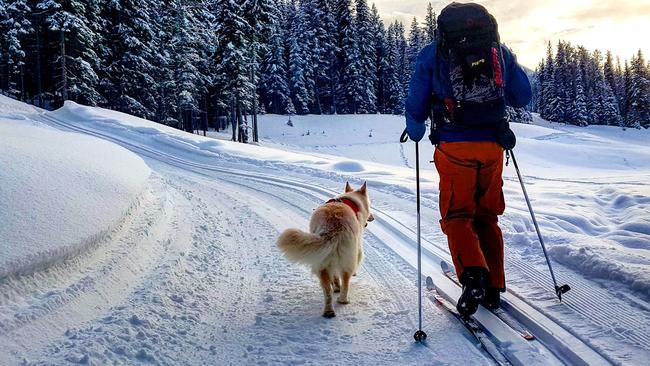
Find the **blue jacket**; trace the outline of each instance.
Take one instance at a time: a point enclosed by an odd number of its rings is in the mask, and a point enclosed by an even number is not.
[[[415,141],[419,141],[424,135],[426,128],[425,122],[431,110],[432,96],[436,95],[440,101],[452,95],[451,87],[449,79],[449,66],[446,59],[438,56],[436,43],[434,42],[425,47],[419,54],[414,72],[410,82],[410,88],[405,110],[407,130],[410,138]],[[501,48],[505,66],[503,71],[505,84],[505,95],[507,104],[517,108],[525,106],[530,102],[532,95],[530,83],[526,74],[516,60],[516,56],[503,44]],[[440,141],[447,142],[472,141],[496,141],[496,136],[493,130],[464,129],[450,124],[444,124],[440,129]]]

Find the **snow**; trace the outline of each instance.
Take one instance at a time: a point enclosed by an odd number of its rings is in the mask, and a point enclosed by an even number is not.
[[[26,123],[28,114],[35,111],[20,105],[12,110],[11,105],[5,97],[0,97],[3,110],[0,117],[0,223],[0,278],[37,269],[84,250],[109,232],[136,202],[150,171],[141,159],[118,146],[95,138],[59,131],[38,123]]]
[[[420,364],[424,362],[486,364],[487,356],[474,346],[461,326],[442,310],[425,300],[425,329],[429,334],[429,347],[414,346],[410,338],[417,324],[413,239],[415,223],[414,144],[397,142],[403,129],[403,117],[377,115],[291,116],[293,127],[287,125],[288,116],[260,115],[260,145],[229,142],[230,132],[193,135],[117,112],[70,103],[53,113],[35,110],[0,98],[3,150],[6,136],[20,136],[19,151],[37,160],[0,178],[17,182],[21,171],[49,196],[12,212],[45,212],[61,205],[86,205],[78,211],[83,219],[73,233],[113,230],[90,249],[49,266],[39,265],[34,273],[0,281],[0,292],[10,294],[0,301],[0,340],[8,347],[0,353],[0,363],[86,363],[301,364]],[[559,281],[573,286],[561,304],[554,299],[547,270],[512,163],[505,169],[504,188],[508,208],[501,222],[507,245],[508,302],[540,323],[532,324],[551,337],[562,332],[566,348],[578,344],[582,353],[597,352],[589,361],[642,364],[650,355],[650,187],[649,131],[596,126],[581,128],[543,121],[536,117],[532,125],[513,125],[519,141],[515,152]],[[278,233],[289,227],[306,227],[312,209],[343,187],[346,180],[355,185],[368,181],[376,221],[368,226],[365,263],[353,283],[351,305],[337,306],[337,318],[331,321],[320,318],[322,295],[316,279],[305,269],[288,263],[274,247]],[[437,177],[430,161],[434,148],[426,141],[420,142],[424,267],[429,273],[437,269],[436,259],[447,257],[445,238],[438,227]],[[78,172],[74,182],[62,182],[73,173],[58,173],[59,188],[43,183],[29,167],[53,172],[67,169]],[[43,247],[66,243],[67,227],[61,224],[47,236],[58,239]],[[506,342],[502,346],[514,355],[534,355],[534,350]],[[94,192],[72,193],[60,187],[84,187],[83,179],[92,179]],[[45,230],[57,226],[49,221],[28,224]],[[115,191],[104,192],[104,187],[124,187],[120,202]],[[14,222],[6,226],[13,236],[24,227]],[[14,203],[24,201],[22,192],[8,195]],[[82,134],[102,134],[104,141]],[[69,214],[61,223],[76,223]],[[108,141],[119,143],[136,153],[129,152]],[[554,356],[537,354],[540,362]]]

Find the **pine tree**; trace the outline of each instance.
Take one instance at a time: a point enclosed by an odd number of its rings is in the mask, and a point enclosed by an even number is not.
[[[33,30],[32,25],[28,18],[28,16],[31,10],[25,0],[14,0],[4,1],[0,1],[0,31],[3,35],[0,39],[0,82],[0,89],[6,90],[9,95],[20,100],[25,100],[26,94],[24,78],[25,76],[24,69],[26,54],[24,45],[25,39]]]
[[[627,125],[630,127],[639,128],[641,127],[646,128],[650,127],[650,74],[640,48],[636,55],[632,58],[630,68],[630,81],[628,103],[629,108],[627,114]]]
[[[383,113],[392,114],[399,114],[403,113],[404,107],[404,98],[403,89],[401,85],[400,77],[401,73],[399,68],[400,60],[403,56],[400,52],[400,42],[398,32],[399,32],[397,22],[389,25],[387,33],[387,51],[386,66],[382,75],[384,82],[384,108]]]
[[[626,104],[626,100],[625,82],[624,77],[625,79],[624,71],[621,65],[620,58],[617,56],[616,63],[615,75],[616,85],[617,88],[613,90],[617,98],[619,108],[619,112],[624,119]]]
[[[253,30],[244,17],[242,5],[230,0],[216,0],[216,6],[217,12],[215,16],[217,39],[217,45],[215,55],[216,65],[217,85],[224,90],[222,95],[226,98],[225,102],[229,107],[233,134],[232,139],[241,142],[246,142],[247,136],[243,118],[244,111],[250,107],[253,96],[254,85],[251,81],[250,74],[250,38]]]
[[[400,22],[395,22],[395,29],[397,49],[397,54],[396,67],[399,80],[399,85],[401,89],[400,106],[392,113],[399,114],[403,114],[404,110],[405,96],[408,96],[410,78],[407,53],[408,47],[408,43],[406,38],[404,25]]]
[[[204,112],[207,87],[210,82],[209,67],[205,46],[206,42],[213,43],[212,32],[207,31],[210,26],[210,16],[205,13],[206,9],[178,0],[172,0],[167,2],[163,16],[159,18],[152,18],[157,26],[156,47],[164,51],[155,54],[157,72],[155,76],[158,87],[158,106],[156,110],[157,118],[160,122],[170,125],[176,126],[189,132],[198,129],[198,116],[203,116],[204,124],[206,116]]]
[[[543,103],[539,111],[542,118],[550,121],[554,120],[554,103],[557,103],[555,83],[555,61],[553,57],[553,49],[549,40],[547,48],[547,53],[544,70],[545,72],[541,87],[541,92]]]
[[[623,86],[622,109],[622,114],[624,121],[624,126],[627,127],[637,128],[641,126],[635,125],[632,121],[630,112],[631,110],[631,99],[633,86],[631,70],[627,61],[626,60],[624,64],[623,79]]]
[[[415,69],[417,60],[419,53],[423,47],[423,43],[424,35],[422,31],[416,18],[414,16],[411,26],[409,35],[408,44],[406,51],[406,76],[405,80],[406,84],[405,96],[408,92],[408,85],[413,74]]]
[[[376,6],[373,4],[371,12],[371,16],[373,28],[374,40],[373,38],[374,52],[374,58],[375,68],[374,66],[375,75],[374,79],[375,87],[376,110],[382,113],[385,113],[386,79],[385,81],[384,76],[388,67],[388,48],[384,24],[380,17]]]
[[[309,105],[311,101],[309,90],[308,90],[306,69],[307,63],[307,50],[303,49],[302,35],[305,30],[302,13],[298,12],[293,3],[290,7],[291,11],[289,17],[291,20],[291,33],[289,39],[289,87],[296,113],[301,114],[305,114],[309,113]]]
[[[356,84],[359,80],[359,76],[358,47],[357,47],[350,0],[335,0],[335,21],[337,34],[336,39],[336,68],[337,88],[335,98],[335,113],[355,113],[359,107],[355,98],[354,92],[359,89]]]
[[[375,37],[371,15],[366,0],[356,0],[355,34],[357,38],[356,42],[358,53],[358,82],[355,83],[357,88],[354,92],[355,97],[358,101],[358,106],[357,113],[376,113],[376,99],[375,90],[376,80],[375,43],[374,45]]]
[[[576,69],[575,76],[575,88],[574,95],[572,99],[571,107],[568,114],[569,122],[578,126],[587,126],[589,123],[589,115],[587,109],[587,105],[586,96],[584,90],[582,75],[580,71]]]
[[[56,58],[57,82],[57,90],[62,100],[73,100],[83,104],[96,106],[105,100],[97,90],[99,81],[98,72],[101,61],[96,52],[96,44],[100,43],[101,37],[95,30],[100,26],[92,23],[98,21],[100,8],[96,2],[48,0],[44,0],[36,6],[47,15],[45,21],[50,31],[56,34],[56,50],[58,54]]]
[[[600,64],[602,61],[602,57],[599,51],[597,49],[592,55],[584,46],[578,46],[576,56],[577,67],[581,77],[581,81],[584,93],[586,108],[586,120],[587,124],[592,124],[598,119],[599,97],[597,93],[596,83],[598,78],[602,73],[600,69]]]
[[[570,98],[569,91],[574,89],[571,85],[571,74],[569,66],[570,49],[570,45],[559,41],[553,71],[553,88],[551,97],[549,99],[549,109],[548,119],[557,122],[566,122],[569,118]]]
[[[328,0],[304,0],[301,4],[305,8],[304,12],[305,16],[306,28],[310,30],[309,36],[311,45],[309,51],[311,58],[311,78],[313,78],[313,99],[314,103],[312,113],[333,113],[334,78],[334,74],[336,62],[335,51],[336,47],[335,42],[335,35],[334,18]]]
[[[104,96],[111,107],[136,116],[149,119],[154,119],[156,115],[157,88],[155,81],[155,76],[158,71],[154,65],[155,43],[155,33],[150,16],[153,8],[150,1],[121,0],[110,2],[105,6],[102,18],[107,21],[106,44],[108,53],[103,64],[101,86]]]
[[[425,18],[425,22],[424,41],[425,45],[431,43],[435,41],[435,31],[437,28],[437,16],[433,9],[432,4],[428,3],[426,16]]]
[[[295,110],[292,103],[287,78],[287,71],[286,62],[284,56],[284,35],[280,23],[280,14],[278,14],[278,20],[275,21],[272,27],[270,41],[267,48],[267,53],[264,59],[262,77],[263,93],[267,111],[271,113],[285,114],[294,114]]]
[[[605,60],[603,67],[603,73],[605,82],[607,83],[609,88],[614,94],[616,98],[617,106],[620,112],[620,107],[618,104],[618,100],[620,100],[620,75],[618,75],[614,65],[611,51],[608,50],[606,53]]]
[[[619,112],[617,100],[609,85],[608,85],[603,78],[598,85],[599,91],[598,95],[599,101],[598,99],[599,105],[597,111],[598,118],[603,124],[611,126],[623,126],[623,120]]]

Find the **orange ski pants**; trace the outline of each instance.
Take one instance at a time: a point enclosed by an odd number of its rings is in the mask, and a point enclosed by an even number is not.
[[[490,274],[490,286],[505,290],[504,257],[504,247],[502,233],[498,225],[498,215],[504,214],[505,206],[502,188],[503,148],[495,142],[450,142],[441,144],[435,149],[434,162],[440,177],[439,192],[440,223],[442,230],[447,236],[449,248],[459,279],[465,268],[476,266],[486,268]]]

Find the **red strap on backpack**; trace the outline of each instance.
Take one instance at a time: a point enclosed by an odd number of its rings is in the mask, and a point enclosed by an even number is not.
[[[495,78],[495,82],[497,86],[497,87],[501,88],[503,87],[503,83],[502,70],[500,60],[499,53],[495,47],[492,47],[492,62],[494,70]]]

